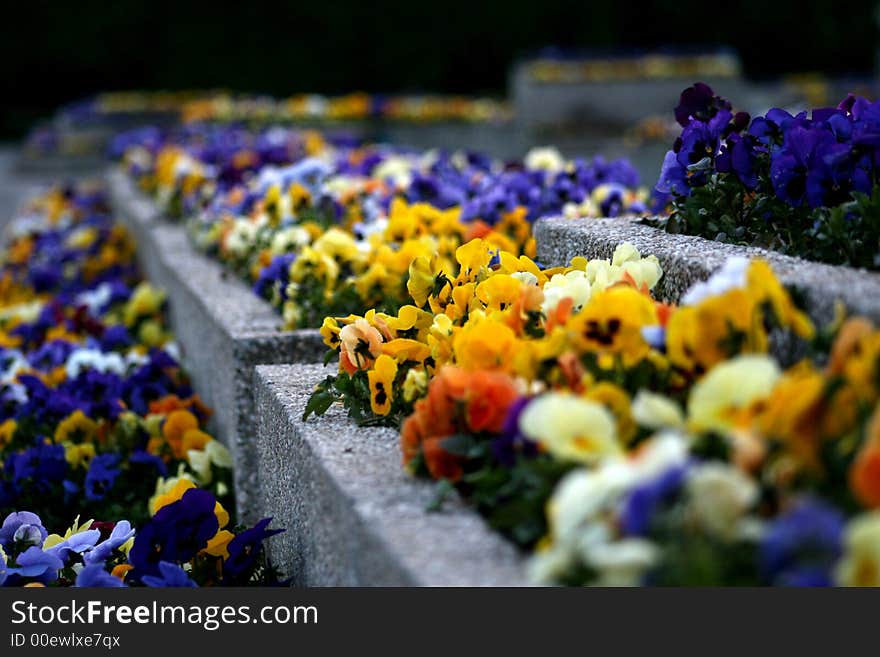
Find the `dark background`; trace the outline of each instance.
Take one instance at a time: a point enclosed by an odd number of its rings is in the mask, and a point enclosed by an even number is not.
[[[735,3],[683,0],[631,3],[618,0],[531,0],[527,2],[460,0],[389,2],[350,0],[286,3],[244,0],[237,3],[152,0],[147,2],[78,0],[55,2],[24,0],[6,4],[0,30],[0,57],[6,94],[0,114],[0,136],[19,136],[37,117],[49,115],[58,105],[102,90],[224,88],[281,95],[307,91],[337,93],[358,90],[374,92],[429,91],[505,95],[509,65],[515,58],[549,45],[583,48],[644,48],[693,44],[733,46],[741,55],[747,76],[760,80],[792,72],[816,71],[831,74],[869,74],[873,71],[877,26],[874,0],[757,0]]]

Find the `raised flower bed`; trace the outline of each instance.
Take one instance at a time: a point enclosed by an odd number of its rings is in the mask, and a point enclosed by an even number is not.
[[[331,371],[319,365],[258,366],[256,381],[259,428],[258,450],[263,494],[258,512],[273,514],[278,524],[289,523],[287,531],[267,544],[271,561],[284,571],[294,573],[293,584],[306,586],[515,586],[527,584],[524,559],[514,547],[490,530],[479,516],[460,500],[449,499],[437,514],[427,511],[437,496],[433,486],[410,477],[399,467],[401,456],[396,431],[386,428],[361,428],[352,423],[340,408],[327,413],[320,421],[302,422],[303,412],[315,385]]]
[[[837,302],[842,302],[850,312],[880,320],[880,274],[848,267],[824,265],[760,248],[722,243],[696,236],[667,233],[632,218],[586,219],[570,219],[560,217],[542,219],[536,223],[535,232],[538,259],[550,265],[561,265],[575,255],[590,257],[608,257],[621,241],[629,242],[645,253],[655,254],[662,264],[664,276],[657,288],[658,297],[671,303],[678,302],[691,284],[708,279],[730,257],[759,258],[769,261],[782,282],[804,296],[803,306],[817,325],[825,325],[834,320]]]
[[[447,173],[428,168],[435,185],[412,185],[426,171],[407,154],[377,152],[378,161],[403,177],[367,175],[353,187],[323,186],[326,163],[307,159],[218,190],[203,162],[179,147],[154,170],[179,208],[195,212],[195,238],[270,298],[291,325],[325,315],[320,334],[339,364],[311,391],[321,367],[260,368],[258,454],[262,503],[296,525],[279,556],[308,583],[462,583],[446,568],[428,575],[427,547],[415,537],[425,520],[424,505],[405,504],[397,491],[409,489],[387,467],[400,456],[410,474],[437,480],[437,505],[452,494],[452,521],[471,525],[476,544],[454,541],[449,550],[495,545],[472,514],[458,515],[462,498],[484,516],[486,523],[524,551],[537,550],[528,565],[533,582],[570,584],[874,584],[877,525],[876,456],[878,331],[866,317],[845,319],[810,298],[788,292],[772,268],[785,260],[716,257],[720,268],[705,282],[682,269],[660,289],[662,263],[624,243],[606,260],[579,257],[549,270],[530,259],[531,243],[515,229],[540,215],[549,191],[558,203],[560,188],[580,180],[569,165],[553,171],[554,154],[542,152],[535,197],[510,182],[530,179],[534,172],[482,170],[491,185],[467,190],[462,210],[439,193]],[[771,355],[771,336],[786,334],[804,359],[792,365]],[[354,148],[339,159],[354,178],[368,150]],[[516,558],[501,557],[505,576],[518,583],[524,568]],[[476,235],[460,229],[466,210],[488,226]],[[390,445],[387,431],[354,427],[400,425],[400,450]],[[592,197],[566,198],[565,214],[577,216]],[[420,193],[449,208],[416,206]],[[673,307],[651,295],[651,288],[681,303]],[[391,247],[368,237],[373,227]],[[344,410],[354,423],[339,425]]]
[[[473,242],[460,248],[451,268],[416,260],[408,284],[414,302],[394,317],[370,311],[362,317],[327,319],[323,331],[326,343],[339,353],[339,371],[320,385],[305,407],[304,418],[325,412],[339,399],[358,424],[396,424],[401,417],[400,442],[404,465],[412,473],[438,480],[438,495],[454,488],[484,516],[488,524],[525,550],[536,549],[528,567],[532,582],[562,584],[784,585],[877,584],[878,498],[874,473],[880,395],[876,383],[880,365],[880,330],[860,316],[817,329],[795,304],[766,261],[730,258],[709,280],[690,286],[676,308],[654,301],[647,292],[660,275],[656,259],[641,259],[631,246],[620,247],[610,262],[577,260],[565,269],[543,272],[503,253],[494,267],[490,248]],[[807,357],[786,369],[768,352],[774,331],[784,331],[804,346]],[[412,329],[404,339],[399,331],[405,318]]]
[[[119,172],[110,172],[108,182],[113,208],[119,218],[138,237],[140,262],[150,278],[167,290],[170,316],[175,327],[185,362],[204,399],[216,409],[215,425],[218,435],[230,445],[237,466],[235,483],[238,506],[243,518],[253,517],[254,503],[260,494],[256,467],[253,386],[254,367],[259,364],[307,362],[320,361],[324,350],[318,331],[312,329],[284,330],[279,316],[269,304],[262,300],[218,263],[195,250],[182,226],[159,221],[155,204],[138,192],[130,180]]]
[[[262,541],[278,533],[266,518],[248,530],[236,522],[232,489],[232,459],[226,448],[207,431],[211,411],[194,391],[177,358],[178,349],[168,328],[164,293],[140,278],[134,257],[134,246],[125,229],[111,219],[102,190],[80,187],[53,190],[12,225],[0,275],[0,350],[2,357],[0,420],[0,586],[171,586],[277,584],[277,572],[264,560]]]
[[[778,108],[753,119],[743,112],[733,113],[730,102],[716,95],[706,84],[698,84],[683,91],[674,115],[683,131],[665,158],[657,186],[655,205],[671,214],[642,220],[567,221],[558,217],[544,220],[535,228],[539,257],[551,264],[561,264],[574,254],[601,256],[610,252],[621,239],[659,256],[667,274],[659,291],[663,299],[675,302],[694,281],[703,280],[729,257],[763,258],[770,261],[783,282],[804,296],[804,306],[819,325],[832,321],[838,301],[852,312],[880,319],[880,215],[877,206],[876,129],[877,104],[851,95],[836,108],[816,109],[793,116]]]

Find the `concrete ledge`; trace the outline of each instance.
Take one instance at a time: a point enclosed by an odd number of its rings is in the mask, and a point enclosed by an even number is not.
[[[510,543],[489,528],[478,515],[452,494],[439,512],[428,513],[425,509],[434,496],[433,483],[412,478],[402,469],[398,433],[392,429],[359,428],[350,421],[341,407],[332,407],[324,417],[300,420],[307,400],[316,383],[333,371],[320,365],[258,366],[255,380],[259,433],[258,460],[262,491],[259,510],[262,515],[275,517],[274,525],[288,528],[267,545],[271,561],[301,586],[525,586],[524,556]]]
[[[737,246],[708,240],[700,237],[671,234],[627,218],[570,220],[562,218],[539,219],[535,227],[538,260],[547,265],[565,265],[574,256],[610,258],[615,247],[622,242],[630,242],[644,255],[652,254],[658,256],[664,272],[655,293],[664,301],[676,302],[694,282],[705,280],[731,256],[761,257],[768,261],[782,282],[795,288],[805,296],[808,313],[817,325],[822,326],[833,320],[836,300],[842,301],[850,311],[880,321],[880,274],[860,269],[816,263],[759,248]]]
[[[313,329],[290,331],[281,330],[282,321],[271,305],[260,299],[242,282],[225,270],[222,265],[195,250],[182,226],[163,222],[152,203],[137,191],[131,181],[119,171],[107,175],[111,202],[118,220],[129,228],[137,242],[140,264],[148,279],[167,291],[171,322],[183,354],[183,361],[199,394],[215,410],[212,431],[230,447],[236,463],[235,475],[236,497],[239,515],[247,523],[255,519],[254,509],[260,496],[255,447],[256,431],[253,390],[254,367],[259,364],[320,362],[326,350],[318,331]]]

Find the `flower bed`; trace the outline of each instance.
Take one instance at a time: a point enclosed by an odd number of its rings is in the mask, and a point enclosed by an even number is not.
[[[493,245],[499,260],[531,251],[530,222],[546,209],[566,208],[576,214],[635,209],[640,197],[613,180],[633,181],[634,173],[625,163],[566,164],[554,151],[533,153],[526,169],[499,170],[479,157],[431,159],[385,148],[326,145],[310,135],[292,131],[252,134],[235,129],[189,128],[174,146],[164,147],[153,131],[120,139],[125,162],[140,184],[176,215],[191,215],[188,225],[194,241],[253,284],[256,291],[282,310],[288,326],[318,326],[328,313],[347,315],[377,305],[396,316],[410,296],[406,286],[412,261],[428,262],[436,253],[446,263],[463,244]],[[201,260],[182,250],[180,229],[167,225],[150,228],[143,237],[145,265],[159,268],[156,274],[171,290],[173,312],[200,388],[225,416],[238,467],[239,505],[249,517],[266,497],[260,497],[254,451],[260,438],[253,421],[253,365],[293,360],[284,336],[301,336],[302,332],[264,332],[264,348],[255,356],[239,350],[217,349],[206,327],[248,314],[224,303],[230,284],[193,276],[189,263]],[[198,306],[231,308],[204,322],[176,313]],[[113,194],[124,218],[138,214],[122,210],[132,190]],[[225,380],[236,382],[231,395],[213,389]],[[124,189],[125,181],[114,175],[113,190]],[[148,225],[155,212],[142,212]],[[294,161],[284,169],[268,165]],[[160,241],[177,242],[176,247],[158,245]]]
[[[361,424],[386,423],[404,416],[400,437],[404,465],[413,473],[438,480],[438,493],[455,488],[496,528],[524,549],[537,549],[530,566],[533,579],[544,584],[875,584],[878,517],[874,470],[879,412],[880,332],[866,318],[842,318],[818,331],[797,307],[765,261],[732,258],[707,281],[691,286],[676,307],[653,301],[647,292],[660,275],[656,260],[642,260],[632,247],[620,247],[611,262],[579,260],[557,271],[532,269],[528,260],[502,253],[496,264],[489,246],[472,243],[459,249],[451,266],[416,259],[408,279],[413,302],[395,317],[371,311],[362,317],[328,318],[322,330],[327,344],[339,354],[339,373],[321,384],[304,413],[321,412],[339,398]],[[785,370],[768,352],[772,332],[786,331],[808,356]]]
[[[259,499],[259,484],[254,447],[256,427],[254,421],[253,380],[254,367],[259,364],[309,362],[318,362],[324,350],[319,333],[315,329],[282,330],[281,319],[270,305],[253,294],[249,288],[225,271],[223,266],[195,250],[182,227],[157,221],[159,214],[155,204],[138,192],[122,172],[112,172],[108,177],[108,191],[116,215],[138,240],[138,258],[145,272],[167,291],[170,317],[182,348],[184,361],[203,398],[216,409],[215,424],[217,435],[231,448],[236,465],[235,484],[237,506],[242,519],[254,519],[255,500]]]
[[[267,584],[277,581],[277,575],[263,558],[262,541],[277,533],[265,518],[248,530],[237,525],[233,517],[230,454],[206,429],[211,412],[194,392],[180,366],[164,312],[164,293],[140,279],[134,261],[134,246],[124,229],[111,220],[101,191],[83,187],[53,191],[13,225],[13,236],[3,257],[0,332],[2,363],[2,423],[0,427],[0,517],[0,585],[171,586]]]
[[[655,290],[659,298],[670,303],[677,303],[691,285],[706,279],[730,257],[761,258],[771,263],[781,282],[798,297],[804,310],[819,327],[833,322],[840,303],[850,312],[880,321],[880,274],[851,268],[814,263],[765,249],[717,242],[690,235],[670,234],[635,219],[572,220],[559,217],[541,219],[535,226],[538,260],[556,267],[567,262],[576,255],[601,258],[609,256],[620,242],[629,242],[642,251],[656,255],[662,264],[664,275]],[[775,354],[786,356],[788,346],[783,340]]]
[[[778,108],[752,119],[744,112],[733,114],[730,102],[718,96],[706,85],[699,83],[683,92],[674,116],[683,129],[672,150],[666,154],[656,191],[672,196],[672,215],[659,223],[669,231],[703,236],[718,241],[763,246],[785,253],[824,262],[880,270],[880,195],[877,169],[880,104],[851,94],[835,108],[820,108],[794,116]]]
[[[352,146],[343,142],[324,142],[317,134],[273,129],[256,134],[234,128],[190,127],[165,144],[156,131],[121,137],[115,147],[129,170],[172,216],[186,216],[196,243],[255,285],[255,291],[281,309],[288,327],[319,326],[325,315],[355,313],[374,306],[392,312],[407,299],[404,287],[410,261],[418,255],[450,256],[459,245],[477,237],[515,254],[534,255],[530,224],[540,216],[565,211],[573,215],[594,216],[643,211],[645,198],[634,191],[638,174],[624,161],[565,162],[553,149],[532,152],[523,162],[505,168],[483,156],[414,153],[386,147]]]

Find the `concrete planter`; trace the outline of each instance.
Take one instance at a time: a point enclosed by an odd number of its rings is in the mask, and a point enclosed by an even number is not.
[[[390,429],[356,427],[346,416],[342,407],[332,407],[324,417],[301,420],[307,399],[318,382],[334,370],[318,365],[258,366],[255,379],[259,440],[257,450],[262,492],[259,514],[276,518],[274,524],[288,529],[267,544],[271,561],[301,586],[525,586],[524,558],[514,546],[492,530],[455,495],[451,495],[438,513],[425,511],[435,495],[433,483],[413,478],[402,469],[398,433]]]
[[[622,242],[631,242],[643,255],[656,254],[665,272],[654,293],[663,301],[676,302],[693,283],[706,279],[731,256],[759,257],[768,261],[783,284],[791,286],[805,296],[808,314],[818,326],[824,326],[834,318],[836,301],[842,301],[851,313],[860,314],[880,322],[880,273],[840,266],[835,266],[808,261],[759,248],[737,246],[713,241],[699,237],[673,234],[642,224],[630,218],[580,219],[550,218],[539,220],[535,227],[538,260],[547,265],[563,265],[575,256],[610,258],[615,247]]]
[[[129,179],[118,170],[107,175],[111,202],[118,220],[127,226],[137,240],[140,264],[148,280],[167,291],[172,325],[182,350],[184,363],[192,378],[194,387],[215,412],[212,429],[230,448],[235,459],[236,500],[240,517],[246,522],[253,521],[260,494],[256,461],[256,428],[253,391],[254,367],[261,364],[319,362],[326,351],[318,331],[313,329],[291,331],[281,330],[282,319],[269,304],[259,298],[242,282],[227,272],[221,264],[196,251],[181,226],[163,222],[154,205],[137,191]]]

